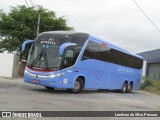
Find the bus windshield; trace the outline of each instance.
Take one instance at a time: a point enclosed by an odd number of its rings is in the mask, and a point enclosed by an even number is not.
[[[85,41],[83,40],[81,41],[72,39],[68,37],[69,38],[60,38],[45,36],[40,36],[42,37],[38,37],[33,44],[30,50],[27,61],[27,66],[31,68],[43,70],[57,70],[61,67],[60,66],[62,59],[63,56],[60,56],[59,53],[59,49],[61,45],[67,42],[71,42],[73,41],[79,45],[77,46],[81,46],[82,47]]]
[[[51,70],[55,70],[59,68],[61,61],[62,57],[59,54],[59,46],[47,45],[37,44],[33,44],[30,51],[27,62],[27,65],[32,68],[38,69]]]

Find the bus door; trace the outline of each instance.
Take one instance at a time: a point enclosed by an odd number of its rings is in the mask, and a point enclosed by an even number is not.
[[[75,62],[74,59],[74,49],[70,48],[67,48],[64,53],[64,56],[62,60],[63,62],[62,63],[62,67],[61,74],[62,74],[60,79],[62,80],[60,80],[62,84],[61,88],[62,87],[63,87],[64,85],[65,89],[67,84],[69,89],[70,88],[72,87],[71,84],[72,82],[73,84],[72,78],[74,71],[73,73],[74,69],[72,66],[73,66]]]

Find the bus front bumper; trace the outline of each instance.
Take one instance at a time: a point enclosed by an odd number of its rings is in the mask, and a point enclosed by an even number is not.
[[[57,78],[51,78],[45,79],[33,77],[26,74],[24,74],[24,81],[28,83],[39,85],[49,87],[55,88],[59,88],[59,86],[60,80]]]

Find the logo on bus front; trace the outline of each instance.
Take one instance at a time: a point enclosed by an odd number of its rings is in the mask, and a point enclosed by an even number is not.
[[[50,44],[54,45],[55,43],[52,41],[41,41],[41,44]]]

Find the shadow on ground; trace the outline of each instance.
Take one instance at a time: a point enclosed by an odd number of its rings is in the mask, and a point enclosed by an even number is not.
[[[47,93],[62,94],[74,94],[76,93],[72,93],[64,89],[63,90],[61,89],[55,89],[51,90],[47,89],[43,88],[45,89],[40,89],[34,88],[32,89],[28,89],[35,92]],[[78,94],[88,94],[103,93],[117,93],[122,94],[120,90],[84,90],[80,93]],[[131,94],[136,92],[131,92],[133,93],[128,93]]]

